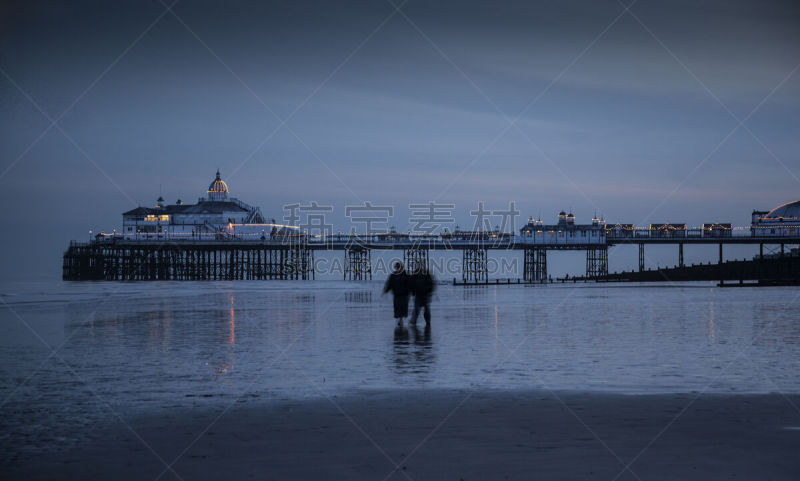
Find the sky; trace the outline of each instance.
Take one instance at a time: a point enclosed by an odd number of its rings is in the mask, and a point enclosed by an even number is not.
[[[235,197],[260,207],[268,218],[282,219],[286,204],[315,202],[335,208],[329,218],[337,230],[350,230],[344,207],[366,203],[394,206],[393,226],[408,230],[409,203],[453,203],[456,223],[470,228],[478,202],[498,211],[514,201],[522,220],[532,215],[551,222],[560,210],[571,210],[582,223],[597,213],[609,221],[645,225],[658,222],[749,224],[751,211],[800,199],[800,3],[760,1],[499,1],[227,2],[183,0],[174,4],[155,1],[81,2],[29,1],[0,4],[0,197],[6,206],[1,279],[58,279],[62,254],[70,240],[86,240],[89,232],[120,228],[122,212],[138,205],[152,206],[158,196],[196,202],[219,169]],[[618,263],[612,270],[636,264],[633,252]]]

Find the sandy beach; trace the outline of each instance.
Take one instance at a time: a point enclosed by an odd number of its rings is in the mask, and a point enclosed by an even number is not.
[[[7,466],[5,479],[82,479],[155,480],[172,463],[160,479],[372,479],[432,479],[477,480],[486,479],[729,480],[792,480],[800,476],[800,413],[791,404],[800,405],[800,396],[764,395],[705,395],[687,394],[635,396],[560,392],[381,391],[296,401],[238,403],[206,430],[224,408],[181,412],[126,420],[135,434],[120,422],[95,430],[81,448],[58,454],[27,457]]]

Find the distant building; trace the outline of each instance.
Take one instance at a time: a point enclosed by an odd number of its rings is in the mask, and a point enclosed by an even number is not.
[[[635,228],[634,224],[627,224],[618,223],[614,224],[605,224],[605,232],[607,237],[622,238],[629,238],[634,237]]]
[[[686,224],[666,223],[661,224],[650,224],[649,230],[651,238],[656,237],[686,237]]]
[[[716,222],[712,223],[702,223],[702,229],[703,237],[731,237],[733,227],[732,223],[723,223]]]
[[[800,201],[795,201],[778,206],[770,211],[753,211],[751,223],[751,234],[754,236],[787,236],[800,235]]]
[[[205,197],[199,197],[197,204],[185,204],[179,199],[173,204],[167,205],[162,197],[158,197],[156,207],[139,207],[123,213],[123,236],[128,239],[148,239],[152,238],[212,240],[221,238],[238,237],[249,238],[270,237],[296,231],[295,227],[266,222],[259,208],[250,205],[229,196],[229,189],[217,170],[216,176],[209,186]]]
[[[605,220],[594,217],[591,224],[575,224],[575,217],[572,213],[568,213],[561,211],[558,215],[556,224],[544,224],[541,219],[537,220],[530,218],[527,224],[520,229],[521,242],[525,242],[526,238],[538,241],[549,242],[579,243],[598,242],[605,237]]]

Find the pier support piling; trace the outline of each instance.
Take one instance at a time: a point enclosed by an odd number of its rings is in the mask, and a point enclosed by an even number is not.
[[[639,272],[643,272],[645,269],[645,263],[644,244],[639,242],[638,247],[638,268]]]
[[[543,283],[547,282],[548,277],[547,266],[547,249],[536,249],[536,257],[534,265],[534,281],[538,282]]]
[[[464,249],[462,252],[462,280],[465,282],[488,282],[488,257],[486,248],[475,248],[471,249]]]
[[[426,248],[421,248],[416,247],[404,250],[404,264],[407,272],[411,273],[415,272],[418,266],[429,270],[429,250]]]
[[[601,247],[596,247],[587,249],[586,264],[586,276],[592,278],[606,277],[608,274],[608,250],[606,246]]]
[[[528,248],[523,250],[523,280],[526,282],[533,282],[533,268],[535,255],[533,249]]]
[[[679,246],[679,256],[678,263],[679,267],[684,267],[684,245],[685,244],[681,243],[677,246]]]
[[[546,249],[540,248],[526,248],[524,251],[523,274],[523,280],[527,282],[538,283],[542,283],[546,281],[547,277],[547,262]]]
[[[345,252],[344,276],[344,280],[372,280],[371,263],[371,250],[363,247],[350,247]]]

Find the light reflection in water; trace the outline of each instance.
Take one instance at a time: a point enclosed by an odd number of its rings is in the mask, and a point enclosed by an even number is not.
[[[597,390],[630,393],[716,392],[800,392],[800,337],[795,288],[708,289],[708,285],[677,287],[598,286],[520,286],[456,288],[442,285],[434,301],[432,329],[409,326],[395,333],[390,296],[380,296],[381,283],[338,284],[322,282],[270,281],[230,283],[114,283],[114,299],[98,307],[105,298],[103,283],[50,284],[38,291],[59,294],[63,300],[42,300],[37,293],[11,292],[4,300],[51,345],[78,376],[47,360],[48,352],[8,310],[0,313],[5,329],[0,339],[0,364],[12,379],[0,388],[7,400],[0,426],[7,447],[45,435],[69,441],[69,436],[108,420],[107,412],[87,401],[87,384],[123,418],[147,411],[213,405],[231,405],[233,392],[245,403],[319,395],[307,378],[325,382],[325,392],[403,388],[510,389]],[[11,396],[11,388],[30,378]]]
[[[394,371],[398,374],[404,376],[420,376],[414,380],[423,382],[427,380],[425,376],[430,370],[435,360],[435,354],[433,348],[431,326],[427,324],[423,327],[417,325],[399,326],[395,328],[394,332],[393,353],[394,351],[393,363]]]
[[[770,392],[777,386],[786,393],[800,392],[800,325],[796,313],[797,288],[741,289],[708,289],[707,285],[695,287],[569,286],[439,287],[432,308],[432,329],[426,330],[423,322],[395,333],[390,296],[381,296],[381,283],[271,282],[218,284],[196,283],[144,283],[114,284],[120,293],[92,315],[103,295],[96,284],[64,284],[64,302],[36,302],[35,296],[11,295],[6,300],[53,347],[70,337],[57,353],[122,416],[148,409],[231,401],[230,392],[255,394],[260,400],[318,395],[307,379],[318,379],[329,393],[358,389],[438,387],[460,389],[485,386],[509,389],[529,389],[544,385],[555,390],[598,390],[632,393],[677,392]],[[59,419],[94,421],[104,413],[86,401],[86,384],[62,369],[46,367],[36,371],[48,354],[10,312],[5,312],[6,330],[0,338],[0,363],[8,373],[36,374],[9,400],[6,419],[0,419],[0,434],[14,430],[23,436],[44,424],[57,435]],[[746,345],[747,357],[736,357]]]
[[[709,303],[709,334],[708,332],[710,342],[713,343],[715,338],[714,309],[714,300]]]
[[[229,321],[229,344],[234,346],[236,338],[236,333],[235,312],[234,305],[235,301],[233,293],[229,293],[230,298]]]

